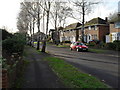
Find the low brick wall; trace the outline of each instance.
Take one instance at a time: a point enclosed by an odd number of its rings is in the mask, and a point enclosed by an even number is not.
[[[15,80],[16,81],[19,76],[20,78],[20,75],[19,74],[22,68],[23,62],[22,58],[14,58],[13,60],[12,58],[12,63],[10,63],[8,64],[9,68],[5,69],[2,69],[2,88],[13,88],[15,84]]]
[[[8,88],[8,75],[6,74],[8,74],[6,69],[2,69],[2,88]]]

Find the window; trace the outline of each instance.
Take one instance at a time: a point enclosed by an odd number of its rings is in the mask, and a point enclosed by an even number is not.
[[[97,30],[97,26],[95,26],[94,30]]]
[[[89,26],[88,29],[91,30],[91,26]]]
[[[97,35],[95,33],[93,36],[92,34],[92,39],[97,39]]]
[[[94,35],[94,39],[97,39],[97,35]]]

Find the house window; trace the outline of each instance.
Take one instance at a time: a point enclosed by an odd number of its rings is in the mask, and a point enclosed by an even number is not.
[[[97,39],[97,35],[94,35],[94,39]]]
[[[91,26],[89,26],[88,29],[91,30]]]
[[[97,26],[96,27],[95,25],[94,30],[97,30]]]
[[[96,40],[97,39],[97,35],[95,33],[93,36],[92,34],[92,39]]]

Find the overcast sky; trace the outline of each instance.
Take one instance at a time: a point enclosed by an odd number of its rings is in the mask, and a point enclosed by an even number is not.
[[[20,4],[21,0],[1,0],[0,3],[0,28],[6,27],[10,32],[16,32],[17,30],[16,24],[17,20],[17,17],[20,10]],[[86,19],[87,21],[93,18],[100,17],[104,19],[105,17],[109,16],[110,13],[113,13],[118,10],[118,1],[120,1],[120,0],[100,0],[104,2],[98,5],[94,8],[94,12],[93,10],[92,13],[87,16],[86,15]],[[67,24],[69,24],[77,22],[76,20],[70,19],[69,19]],[[48,27],[51,28],[53,27]]]

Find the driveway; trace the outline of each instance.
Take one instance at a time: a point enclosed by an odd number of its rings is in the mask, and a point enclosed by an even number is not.
[[[102,81],[106,83],[110,86],[114,88],[117,88],[118,86],[118,60],[119,56],[114,54],[115,55],[104,54],[100,54],[88,52],[84,52],[70,51],[69,48],[62,48],[51,45],[47,45],[47,51],[53,55],[57,57],[59,57],[70,63],[79,69],[80,71],[91,74],[91,75],[95,76],[101,80]]]

